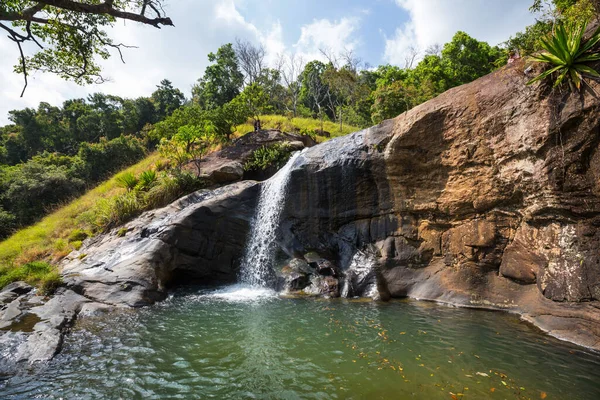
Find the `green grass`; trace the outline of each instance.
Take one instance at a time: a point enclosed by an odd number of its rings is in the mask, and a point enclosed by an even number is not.
[[[310,118],[289,118],[285,116],[277,115],[266,115],[260,117],[261,123],[263,129],[278,129],[285,132],[294,133],[311,133],[321,129],[321,123],[319,120]],[[324,121],[323,129],[331,134],[331,137],[343,136],[360,130],[360,128],[344,124],[341,132],[338,123],[334,123],[330,121]],[[253,121],[250,120],[245,123],[236,127],[237,136],[253,131]],[[317,142],[322,142],[331,139],[321,136],[317,136]]]
[[[132,192],[133,183],[124,184],[128,179],[146,174],[142,177],[150,202],[144,207],[159,207],[167,204],[192,186],[173,178],[164,178],[157,184],[156,176],[151,176],[147,171],[152,169],[161,170],[160,165],[167,166],[166,161],[158,153],[154,153],[138,163],[122,171],[85,194],[53,212],[34,225],[20,230],[0,243],[0,288],[11,282],[22,280],[38,285],[41,291],[51,293],[60,283],[60,277],[54,265],[71,252],[80,248],[83,240],[93,234],[98,228],[84,218],[91,215],[96,219],[104,217],[109,219],[107,227],[117,226],[129,217],[138,214],[142,209],[129,203],[120,204],[124,210],[117,210],[113,205],[119,201],[123,202],[128,190]],[[262,129],[279,129],[283,131],[310,134],[321,127],[320,121],[306,118],[289,118],[277,115],[261,116]],[[340,133],[339,125],[325,120],[324,130],[330,132],[332,137],[342,136],[358,130],[358,128],[345,125]],[[238,126],[236,136],[240,136],[253,130],[252,122]],[[316,140],[320,142],[330,139],[317,135]],[[106,216],[101,213],[103,204],[106,208]],[[115,211],[121,213],[115,216]]]
[[[81,226],[80,215],[91,209],[101,200],[112,198],[122,193],[126,190],[120,186],[117,178],[123,173],[131,173],[138,174],[154,166],[160,159],[159,154],[152,154],[143,160],[111,178],[70,203],[58,209],[34,225],[23,229],[19,231],[0,243],[0,279],[10,271],[30,262],[43,260],[54,264],[79,246],[84,237],[85,227]]]
[[[3,287],[13,282],[20,281],[24,281],[32,285],[37,285],[39,288],[41,293],[45,295],[51,294],[59,287],[63,280],[53,266],[45,262],[31,262],[17,267],[0,267],[0,287]]]

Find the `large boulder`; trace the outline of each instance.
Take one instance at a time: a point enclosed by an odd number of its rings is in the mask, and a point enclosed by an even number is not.
[[[301,150],[306,147],[314,146],[317,143],[309,137],[300,135],[282,132],[278,130],[260,130],[262,131],[250,132],[235,140],[228,146],[219,151],[214,152],[206,156],[199,162],[191,162],[185,167],[201,177],[215,184],[224,184],[238,181],[245,177],[244,172],[244,165],[251,157],[254,151],[261,147],[273,145],[278,143],[283,144],[287,144],[291,150]],[[275,173],[278,169],[270,169],[270,173],[262,177],[264,180]]]
[[[172,283],[198,281],[205,283],[221,283],[235,281],[257,199],[258,186],[255,182],[245,181],[212,191],[193,193],[162,209],[146,213],[123,228],[87,241],[82,248],[65,259],[62,268],[62,274],[67,286],[96,302],[115,305],[141,306],[151,304],[166,297],[168,285]],[[123,238],[119,233],[125,230],[127,234]]]

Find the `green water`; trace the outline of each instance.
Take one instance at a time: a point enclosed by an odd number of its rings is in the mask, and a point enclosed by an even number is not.
[[[600,356],[548,337],[509,314],[454,308],[418,301],[394,301],[389,303],[343,300],[288,299],[275,297],[249,298],[189,289],[177,293],[164,303],[141,310],[116,312],[104,318],[82,320],[66,339],[63,352],[47,366],[0,381],[0,398],[169,399],[211,398],[334,399],[521,399],[600,399]]]

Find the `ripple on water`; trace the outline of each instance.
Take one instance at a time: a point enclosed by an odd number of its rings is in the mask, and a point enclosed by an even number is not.
[[[453,395],[466,399],[504,398],[508,399],[539,398],[544,393],[547,399],[600,399],[600,357],[541,334],[538,330],[507,314],[445,307],[430,303],[403,301],[387,303],[367,303],[342,300],[280,299],[273,293],[236,286],[217,290],[180,291],[163,304],[133,312],[122,311],[97,320],[83,319],[66,339],[63,352],[45,367],[23,372],[0,383],[0,398],[92,398],[96,399],[131,398],[159,399],[166,398],[276,398],[350,399],[407,398],[448,399]]]

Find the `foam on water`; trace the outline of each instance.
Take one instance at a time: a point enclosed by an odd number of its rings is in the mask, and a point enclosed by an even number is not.
[[[229,302],[250,302],[274,298],[278,296],[274,290],[260,287],[255,287],[239,284],[219,289],[208,293],[204,293],[199,296],[200,299],[212,299],[221,300]]]

